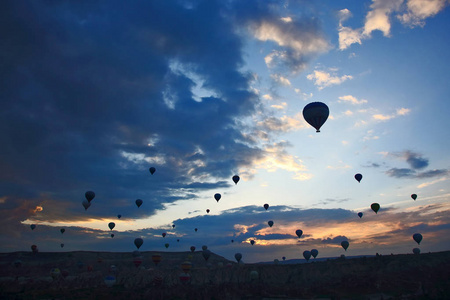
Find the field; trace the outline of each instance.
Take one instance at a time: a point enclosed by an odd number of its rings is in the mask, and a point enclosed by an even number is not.
[[[153,252],[141,252],[142,263],[136,268],[133,253],[97,252],[73,252],[43,253],[22,252],[0,253],[0,299],[252,299],[450,299],[450,251],[434,253],[365,257],[350,259],[340,258],[300,264],[238,264],[213,253],[206,262],[201,251],[192,252],[159,252],[162,260],[156,266],[152,260]],[[180,277],[184,272],[180,265],[188,259],[193,265],[188,272],[190,276],[189,280],[183,282]],[[115,284],[109,287],[104,282],[107,275],[115,276]],[[61,273],[55,272],[51,273],[53,268],[58,268]]]

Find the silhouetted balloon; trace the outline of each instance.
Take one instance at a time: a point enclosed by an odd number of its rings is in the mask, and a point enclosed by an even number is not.
[[[143,201],[144,200],[139,199],[138,198],[135,202],[138,208],[142,205]]]
[[[251,245],[254,245],[255,243],[255,241],[254,240],[250,240]]]
[[[191,252],[194,252],[196,248],[195,246],[191,246],[190,248]]]
[[[377,203],[372,203],[371,205],[371,209],[376,213],[379,211],[380,207],[381,206]]]
[[[311,254],[315,259],[317,257],[318,253],[319,253],[317,249],[313,249],[309,252],[311,252]]]
[[[344,249],[346,251],[349,246],[349,242],[347,241],[343,241],[342,240],[341,245]]]
[[[153,175],[155,173],[156,169],[154,167],[150,167],[149,170],[149,172]]]
[[[298,237],[300,238],[302,236],[303,232],[302,230],[298,229],[299,230],[295,230],[297,231],[295,232]]]
[[[108,226],[110,229],[111,230],[115,227],[115,223],[114,222],[110,222],[108,225]]]
[[[418,248],[413,248],[413,250],[412,250],[415,255],[416,253],[416,255],[420,254],[420,249]]]
[[[95,197],[95,193],[92,191],[88,191],[85,193],[85,197],[88,202],[92,201]]]
[[[82,204],[86,211],[89,207],[91,206],[89,205],[91,205],[89,201],[85,200],[84,201],[83,199]]]
[[[120,219],[122,216],[123,215],[119,214],[116,216]]]
[[[274,223],[271,219],[269,222],[268,220],[268,224],[271,228],[272,227]]]
[[[265,209],[266,211],[269,207],[269,204],[264,204],[263,206]]]
[[[411,197],[414,201],[415,200],[417,199],[417,194],[412,194]]]
[[[211,210],[207,209],[206,212],[209,213],[210,211]]]
[[[364,213],[360,212],[357,214],[361,219],[363,215],[363,214]]]
[[[211,254],[210,250],[205,249],[205,250],[202,251],[202,255],[206,262],[208,260]]]
[[[283,255],[282,260],[285,261],[286,257],[284,256]]]
[[[242,254],[240,253],[236,253],[235,256],[234,256],[238,263],[240,262],[242,258]]]
[[[166,235],[165,231],[163,234],[162,232],[162,234],[163,239]]]
[[[416,241],[420,246],[420,243],[423,237],[422,236],[420,233],[417,233],[413,234],[413,238],[415,242]]]
[[[198,228],[193,229],[195,230],[196,233],[198,230]]]
[[[238,175],[234,175],[232,178],[233,182],[236,184],[239,182],[240,178]]]
[[[234,240],[232,238],[231,243],[234,243]]]
[[[178,242],[181,240],[177,239],[177,243]]]
[[[113,234],[111,234],[111,238],[112,238],[116,235]]]
[[[329,109],[327,105],[321,102],[313,102],[306,105],[303,110],[303,116],[306,122],[316,129],[316,132],[320,132],[320,130],[321,126],[325,123],[329,115]]]
[[[64,247],[64,243],[62,243],[60,245],[62,249]]]
[[[31,224],[30,227],[33,231],[36,227],[36,225],[35,224]]]
[[[169,243],[166,243],[165,246],[165,248],[168,248],[169,247]]]
[[[61,234],[63,234],[65,231],[65,229],[63,228],[60,229]]]
[[[143,243],[143,239],[141,238],[136,238],[134,241],[134,243],[138,250],[142,245]]]
[[[311,256],[311,252],[307,250],[306,250],[303,252],[303,256],[308,262]]]
[[[203,245],[202,248],[202,250],[207,250],[208,247],[205,245]]]
[[[215,200],[218,202],[221,198],[221,194],[217,193],[214,195]]]
[[[362,175],[359,173],[358,173],[354,175],[354,177],[359,183],[362,179]]]
[[[175,224],[174,225],[173,223],[172,228],[175,228]]]

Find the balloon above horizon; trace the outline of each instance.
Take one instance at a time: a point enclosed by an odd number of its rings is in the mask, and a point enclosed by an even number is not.
[[[152,176],[154,174],[156,170],[155,167],[151,167],[150,166],[149,171],[151,174]],[[164,174],[164,169],[163,172]]]
[[[239,182],[240,178],[238,175],[234,175],[232,178],[233,182],[236,184]]]
[[[377,215],[378,210],[379,212],[380,207],[381,206],[377,203],[373,203],[371,204],[371,208]]]
[[[329,115],[329,109],[327,105],[321,102],[313,102],[306,105],[303,110],[303,116],[306,122],[316,129],[316,132],[320,132],[320,129],[322,126],[326,121]]]
[[[359,183],[361,181],[363,176],[361,175],[363,174],[358,173],[354,175],[354,177]]]

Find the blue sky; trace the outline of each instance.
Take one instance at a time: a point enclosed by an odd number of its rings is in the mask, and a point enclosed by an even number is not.
[[[1,111],[0,186],[0,252],[28,251],[33,243],[42,251],[134,251],[134,238],[143,237],[142,251],[188,251],[190,246],[208,245],[208,249],[231,260],[238,251],[246,262],[270,261],[276,258],[301,258],[304,250],[319,249],[319,256],[408,253],[417,245],[411,235],[419,231],[424,237],[420,247],[423,252],[449,250],[449,145],[449,46],[450,16],[446,0],[304,1],[179,1],[136,1],[131,4],[118,1],[63,2],[3,1],[0,10],[2,44],[0,48]],[[316,100],[327,104],[331,115],[318,134],[302,117],[303,106]],[[87,211],[81,204],[88,189],[97,194]],[[376,215],[369,207],[375,201],[382,207]],[[339,244],[344,239],[351,243],[346,253]],[[364,176],[360,184],[352,177],[358,172]],[[236,186],[230,178],[237,173],[241,179]],[[116,223],[111,239],[108,222]],[[298,228],[305,232],[300,239],[294,233]],[[223,196],[218,203],[213,196],[217,192]],[[144,201],[140,208],[135,205],[136,198]],[[409,195],[418,194],[415,202]],[[155,174],[148,172],[153,165]]]

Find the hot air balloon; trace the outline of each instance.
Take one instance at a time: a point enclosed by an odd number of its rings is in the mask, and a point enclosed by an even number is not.
[[[88,202],[91,202],[95,197],[95,193],[92,191],[88,191],[85,193],[85,197]]]
[[[359,173],[358,173],[354,175],[354,177],[359,183],[362,179],[362,175]]]
[[[115,227],[115,223],[114,222],[110,222],[108,225],[108,226],[110,229],[111,230]]]
[[[116,235],[113,234],[111,234],[111,238],[112,238]]]
[[[363,215],[363,213],[362,212],[358,212],[357,216],[358,215],[361,219]]]
[[[63,228],[60,229],[61,234],[63,234],[65,231],[65,229]]]
[[[35,224],[31,224],[30,227],[33,231],[36,227],[36,225]]]
[[[285,261],[286,257],[284,256],[283,255],[282,260]]]
[[[192,276],[188,273],[185,272],[181,273],[179,275],[180,282],[183,284],[185,284],[190,281],[191,277]]]
[[[150,167],[149,170],[149,172],[153,175],[155,173],[156,169],[154,167]]]
[[[162,232],[162,236],[164,239],[166,235],[165,231],[163,234]]]
[[[214,195],[215,200],[218,202],[221,198],[221,194],[217,193]]]
[[[152,257],[152,261],[154,262],[155,266],[158,265],[158,264],[161,260],[162,258],[160,254],[156,253],[157,254],[153,254]]]
[[[311,256],[311,252],[307,250],[306,249],[303,253],[303,257],[304,257],[306,261],[310,261],[309,260]]]
[[[195,246],[191,246],[190,248],[191,252],[194,252],[196,248]]]
[[[173,230],[175,228],[175,224],[173,224],[172,226]]]
[[[134,241],[134,243],[138,250],[142,245],[143,243],[143,239],[141,238],[136,238]]]
[[[198,230],[198,228],[193,229],[195,230],[196,233]]]
[[[417,194],[412,194],[411,197],[414,201],[415,200],[417,199]]]
[[[208,247],[205,245],[203,245],[202,248],[202,250],[207,250]]]
[[[90,206],[91,204],[89,201],[85,200],[84,201],[83,199],[82,204],[86,211]]]
[[[300,238],[302,236],[303,232],[302,230],[298,229],[299,230],[295,230],[297,231],[295,232],[298,237]]]
[[[184,261],[181,265],[182,270],[186,273],[187,273],[191,270],[192,264],[192,263],[188,261]]]
[[[413,248],[413,250],[412,250],[415,255],[416,253],[416,255],[420,254],[420,249],[418,248]]]
[[[144,200],[139,199],[138,198],[135,202],[138,208],[142,205],[143,201]]]
[[[234,257],[235,257],[236,261],[239,263],[240,262],[242,258],[242,254],[240,253],[236,253]]]
[[[341,245],[344,249],[346,251],[349,246],[349,242],[347,241],[343,241],[342,240]]]
[[[379,212],[380,207],[381,206],[377,203],[373,203],[371,204],[371,208],[377,215],[378,210]]]
[[[122,216],[123,215],[119,214],[116,216],[120,219]]]
[[[177,243],[178,242],[181,240],[177,239]]]
[[[313,249],[310,251],[312,256],[314,257],[312,258],[316,258],[318,254],[319,253],[317,249]]]
[[[232,178],[233,182],[236,184],[239,182],[240,178],[238,175],[234,175]]]
[[[139,257],[134,257],[133,262],[135,266],[135,267],[139,267],[142,263],[142,257],[138,256]]]
[[[206,262],[208,260],[211,254],[210,250],[205,249],[205,250],[202,251],[202,255]]]
[[[306,122],[316,129],[316,132],[320,132],[320,130],[321,126],[325,123],[329,115],[329,109],[327,105],[321,102],[313,102],[306,105],[303,110],[303,116]]]
[[[268,220],[268,224],[271,228],[272,227],[274,223],[271,219],[269,222]]]
[[[165,243],[165,248],[168,248],[169,247],[169,243]]]
[[[234,243],[234,240],[232,238],[231,243]]]
[[[255,243],[255,241],[254,240],[250,240],[251,245],[254,245]]]
[[[420,246],[420,243],[423,237],[422,236],[420,233],[417,233],[413,234],[413,238],[415,242],[416,241]]]
[[[62,249],[64,247],[64,243],[62,243],[60,245]]]
[[[116,277],[112,275],[109,275],[104,278],[104,281],[107,287],[112,287],[116,282]]]
[[[207,209],[206,212],[209,213],[210,211],[211,210]]]
[[[269,204],[264,204],[263,206],[265,209],[266,211],[269,207]]]

